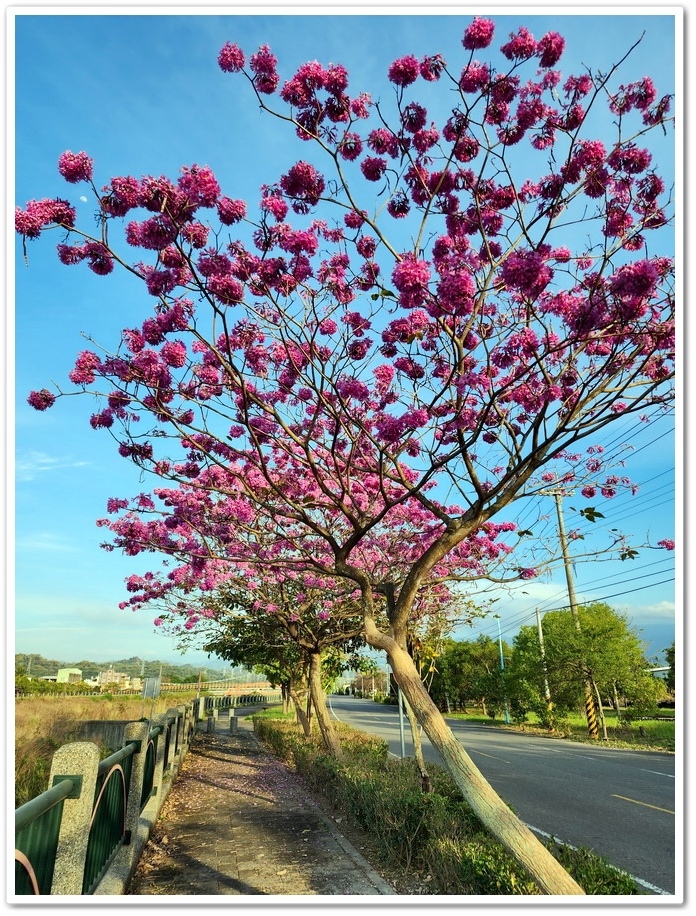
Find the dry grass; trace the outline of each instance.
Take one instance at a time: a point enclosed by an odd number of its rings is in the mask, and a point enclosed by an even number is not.
[[[20,806],[48,789],[51,762],[55,751],[62,745],[78,739],[76,723],[87,720],[138,720],[143,716],[157,716],[191,698],[187,695],[177,693],[176,697],[164,695],[156,700],[146,700],[144,704],[141,697],[66,697],[38,696],[19,698],[15,701],[15,807]]]

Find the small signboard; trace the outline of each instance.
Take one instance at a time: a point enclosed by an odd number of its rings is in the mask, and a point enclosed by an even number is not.
[[[160,696],[161,684],[161,676],[156,677],[149,677],[144,679],[143,684],[143,699],[150,698],[155,699]]]

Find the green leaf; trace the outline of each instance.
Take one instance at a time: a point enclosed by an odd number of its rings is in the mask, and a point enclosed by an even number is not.
[[[579,514],[591,522],[595,522],[599,518],[603,518],[605,517],[602,513],[598,511],[593,507],[586,507],[586,508],[579,510]]]

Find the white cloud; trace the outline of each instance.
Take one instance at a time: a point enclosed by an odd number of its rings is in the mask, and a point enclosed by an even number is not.
[[[30,482],[34,480],[40,475],[65,469],[72,469],[89,466],[89,462],[66,458],[55,457],[41,452],[31,452],[15,460],[15,474],[17,482]]]
[[[36,552],[74,552],[79,549],[71,544],[66,542],[65,537],[48,532],[36,532],[18,538],[15,543],[15,547],[25,551]]]
[[[626,605],[617,607],[617,610],[629,614],[629,616],[637,621],[647,619],[652,621],[659,620],[667,620],[671,621],[675,619],[676,611],[675,603],[668,601],[660,601],[652,604],[642,605]]]

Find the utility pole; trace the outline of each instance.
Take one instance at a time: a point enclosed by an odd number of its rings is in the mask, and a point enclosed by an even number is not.
[[[536,616],[538,636],[542,663],[544,686],[544,695],[547,706],[549,717],[549,726],[553,731],[553,726],[552,709],[553,707],[548,679],[543,633],[540,613],[538,608],[536,608]]]
[[[544,495],[551,495],[555,498],[558,519],[559,535],[565,570],[568,592],[569,604],[577,632],[581,632],[577,601],[575,590],[562,507],[562,501],[563,491],[558,489],[539,491]],[[593,692],[593,684],[591,674],[583,657],[581,660],[584,677],[585,709],[589,736],[596,740],[599,736],[597,710]]]
[[[507,725],[510,721],[507,695],[506,693],[505,676],[504,672],[505,670],[500,623],[500,616],[496,614],[495,617],[497,622],[498,632],[499,653],[501,676],[503,686],[504,706],[504,720]]]

